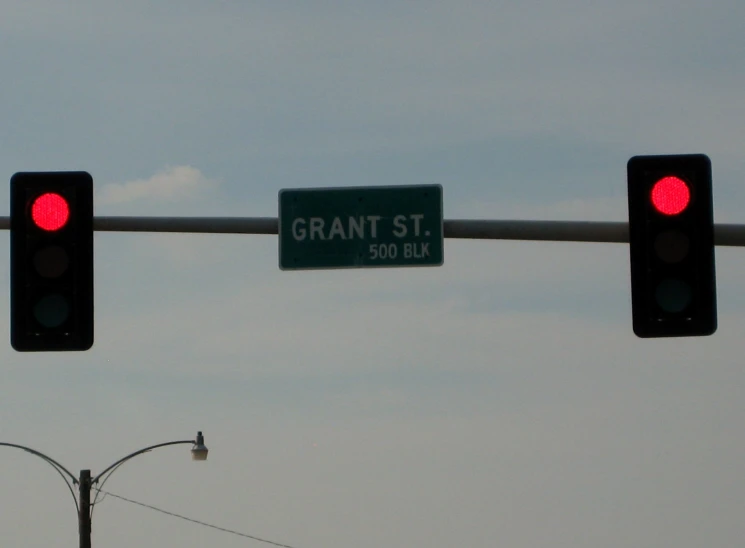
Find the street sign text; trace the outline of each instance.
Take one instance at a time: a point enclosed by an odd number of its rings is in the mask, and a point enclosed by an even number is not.
[[[304,269],[386,267],[403,266],[440,266],[443,262],[443,227],[442,187],[438,185],[415,185],[406,186],[288,189],[279,192],[279,228],[280,268],[284,270]]]

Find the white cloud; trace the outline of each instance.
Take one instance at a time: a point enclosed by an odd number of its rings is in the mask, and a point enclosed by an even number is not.
[[[104,205],[112,205],[144,200],[169,201],[180,201],[193,198],[216,186],[216,182],[206,177],[200,170],[190,166],[183,165],[165,168],[147,179],[141,179],[120,183],[111,183],[104,185],[96,198],[98,203]]]

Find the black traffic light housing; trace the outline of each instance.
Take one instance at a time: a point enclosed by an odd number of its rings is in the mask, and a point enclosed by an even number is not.
[[[94,325],[93,272],[93,180],[88,172],[21,172],[14,174],[10,181],[11,195],[11,262],[11,344],[16,351],[87,351],[93,344]]]
[[[703,154],[685,155],[636,156],[627,161],[629,229],[633,330],[636,335],[642,338],[711,335],[717,330],[712,182],[711,161]]]

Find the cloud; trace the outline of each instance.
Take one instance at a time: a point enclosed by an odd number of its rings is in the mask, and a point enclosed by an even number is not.
[[[123,183],[109,183],[103,187],[97,197],[98,204],[105,205],[112,205],[147,200],[164,202],[169,201],[180,201],[193,198],[216,186],[216,182],[208,178],[197,169],[190,166],[183,165],[181,166],[167,167],[147,179],[140,179]]]

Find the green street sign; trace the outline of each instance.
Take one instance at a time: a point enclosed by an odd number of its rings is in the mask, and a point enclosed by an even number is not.
[[[284,189],[279,192],[279,268],[285,270],[387,267],[420,266],[442,266],[444,255],[443,215],[443,193],[441,185],[409,185],[403,186],[356,187]]]

